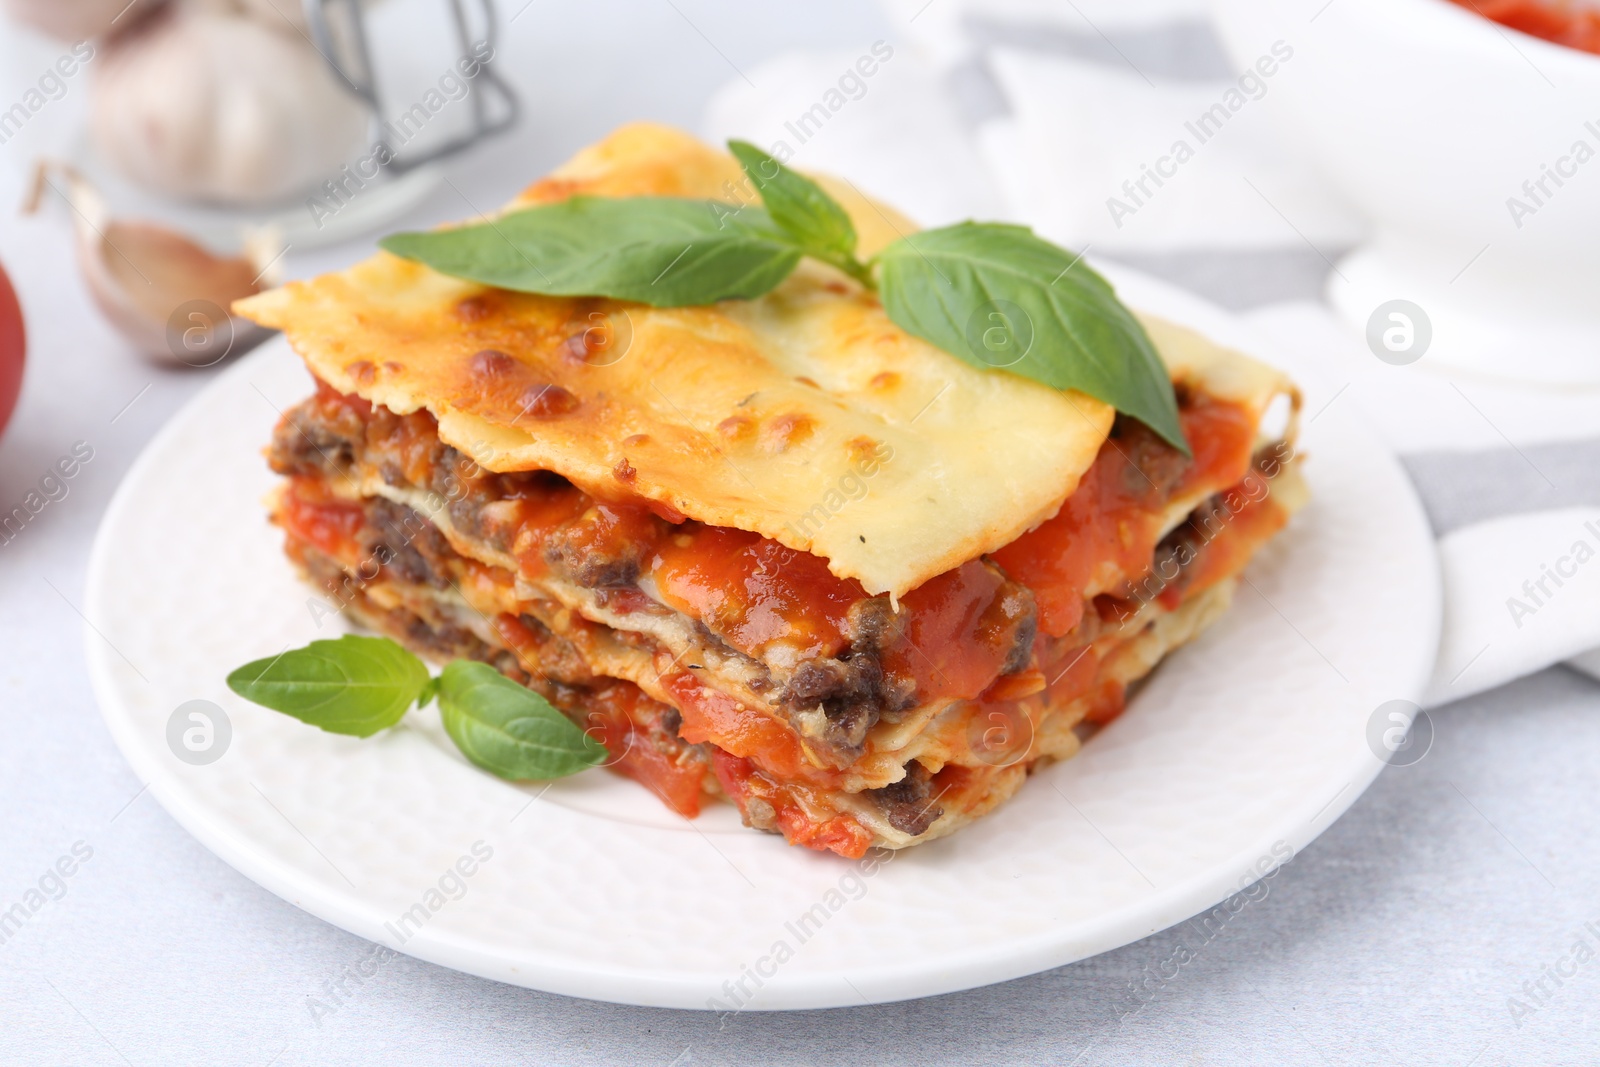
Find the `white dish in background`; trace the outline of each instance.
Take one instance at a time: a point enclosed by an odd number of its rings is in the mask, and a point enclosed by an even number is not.
[[[1009,805],[951,838],[908,850],[865,877],[855,864],[742,828],[730,807],[712,808],[693,824],[674,817],[637,784],[597,771],[541,787],[517,787],[469,767],[442,736],[434,710],[412,714],[402,728],[365,741],[330,735],[232,696],[223,679],[235,665],[339,630],[336,618],[318,626],[259,502],[273,480],[259,455],[279,411],[309,393],[309,376],[279,339],[228,368],[160,433],[131,470],[107,513],[92,556],[86,600],[88,660],[107,725],[136,772],[179,823],[246,876],[335,925],[435,963],[510,983],[593,999],[684,1008],[729,1007],[741,978],[757,1009],[819,1008],[937,994],[1021,976],[1123,945],[1210,908],[1310,841],[1350,805],[1383,766],[1366,743],[1368,717],[1386,700],[1417,698],[1429,674],[1439,633],[1439,590],[1433,540],[1403,470],[1345,408],[1333,404],[1304,427],[1313,502],[1250,568],[1231,612],[1198,642],[1175,653],[1119,718],[1072,760],[1038,772]],[[1139,275],[1107,270],[1127,301],[1263,355],[1224,313]],[[231,744],[217,762],[197,767],[176,759],[165,738],[173,711],[193,698],[217,702],[231,720]],[[493,855],[402,945],[389,929],[480,841]]]
[[[1600,153],[1600,57],[1520,33],[1444,0],[1211,0],[1216,23],[1238,70],[1252,66],[1279,40],[1294,49],[1263,101],[1277,116],[1279,129],[1375,227],[1372,238],[1339,263],[1326,288],[1329,301],[1362,333],[1378,306],[1400,298],[1420,306],[1432,321],[1431,360],[1480,374],[1551,384],[1600,385],[1600,214],[1600,157],[1578,164],[1571,156],[1577,141]],[[1569,172],[1559,186],[1544,177],[1546,166]],[[1535,212],[1513,216],[1508,201],[1515,196]],[[1529,195],[1523,183],[1543,181],[1545,193]]]

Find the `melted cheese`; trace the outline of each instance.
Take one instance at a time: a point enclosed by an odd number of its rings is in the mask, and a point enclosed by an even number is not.
[[[1292,416],[1298,412],[1300,397],[1293,383],[1278,370],[1235,351],[1221,347],[1195,331],[1145,314],[1135,312],[1174,380],[1213,398],[1237,404],[1250,411],[1258,424],[1274,400],[1281,396],[1289,399],[1289,423],[1272,431],[1272,437],[1292,441],[1296,428]]]
[[[1007,543],[1054,513],[1092,462],[1111,426],[1113,410],[1084,394],[1057,391],[1008,373],[975,369],[905,333],[888,320],[876,298],[836,271],[807,261],[776,291],[759,300],[675,309],[507,292],[448,277],[383,252],[347,270],[286,286],[236,303],[237,313],[282,331],[315,374],[337,388],[404,414],[425,407],[439,420],[439,436],[491,471],[551,469],[600,498],[646,498],[708,524],[752,531],[827,560],[833,574],[859,580],[869,593],[903,594],[931,577]],[[578,194],[691,196],[737,201],[750,195],[732,158],[669,128],[627,126],[521,193],[508,210]],[[913,226],[831,180],[827,185],[854,218],[867,256]]]

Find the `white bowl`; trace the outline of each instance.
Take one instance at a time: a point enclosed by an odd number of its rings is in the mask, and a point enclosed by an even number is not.
[[[1379,305],[1401,298],[1419,305],[1432,322],[1432,356],[1440,362],[1493,375],[1558,383],[1600,385],[1600,57],[1512,31],[1444,0],[1213,0],[1214,15],[1228,50],[1241,70],[1282,41],[1294,49],[1266,98],[1284,133],[1374,225],[1370,241],[1340,262],[1327,287],[1330,301],[1362,330]],[[1546,174],[1560,167],[1560,185]]]

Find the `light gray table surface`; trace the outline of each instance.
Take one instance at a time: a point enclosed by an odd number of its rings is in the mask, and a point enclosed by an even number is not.
[[[1079,964],[997,986],[907,1003],[735,1018],[580,1001],[496,984],[403,957],[387,965],[331,1016],[315,1021],[306,1003],[369,946],[263,890],[208,853],[145,793],[104,729],[84,671],[82,601],[86,552],[113,489],[147,440],[211,376],[155,369],[124,350],[91,308],[71,261],[65,210],[25,221],[0,211],[0,253],[23,299],[31,340],[23,406],[0,445],[0,503],[7,511],[76,440],[95,449],[85,470],[0,555],[0,905],[7,908],[78,842],[93,854],[17,936],[0,945],[0,1065],[341,1064],[1305,1064],[1569,1065],[1600,1063],[1600,962],[1586,961],[1559,984],[1547,975],[1580,938],[1600,949],[1600,854],[1587,832],[1600,818],[1600,684],[1559,667],[1434,713],[1436,743],[1418,765],[1387,769],[1350,811],[1270,882],[1270,892],[1208,942],[1188,923]],[[561,6],[537,0],[511,22],[504,51],[529,99],[530,119],[516,137],[459,166],[410,221],[422,223],[467,214],[463,199],[490,205],[619,121],[646,116],[694,127],[708,93],[726,79],[787,47],[860,44],[887,33],[874,9],[846,2],[751,5],[665,0]],[[1241,274],[1237,257],[1190,254],[1137,261],[1235,307],[1316,293],[1319,272],[1295,255]],[[358,244],[288,258],[292,277],[344,264],[364,253]],[[0,206],[21,198],[23,161],[2,159]],[[1137,1015],[1118,1017],[1130,982],[1159,989]],[[1182,942],[1194,955],[1175,975],[1166,964]],[[1511,996],[1537,1009],[1513,1019]],[[4,86],[28,80],[29,71],[5,71]]]

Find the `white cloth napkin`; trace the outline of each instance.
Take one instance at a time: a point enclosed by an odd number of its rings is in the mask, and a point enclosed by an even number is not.
[[[1444,587],[1444,629],[1427,704],[1455,700],[1562,661],[1600,678],[1600,390],[1557,390],[1454,375],[1427,360],[1399,368],[1376,360],[1360,335],[1319,302],[1315,283],[1295,301],[1274,303],[1269,275],[1285,255],[1313,262],[1313,278],[1362,235],[1362,222],[1281,146],[1264,110],[1243,106],[1222,135],[1201,143],[1185,125],[1238,83],[1196,0],[931,0],[882,0],[898,35],[863,90],[828,109],[827,92],[860,57],[852,52],[792,53],[757,69],[717,93],[703,121],[707,136],[787,143],[795,167],[843,174],[930,226],[972,217],[1022,220],[1053,240],[1146,267],[1208,265],[1201,273],[1281,351],[1294,353],[1311,415],[1323,404],[1354,404],[1403,458],[1438,534]],[[1132,214],[1109,211],[1107,200],[1185,137],[1196,151],[1162,187],[1150,182]],[[821,102],[829,114],[797,135],[794,120]]]
[[[1307,391],[1311,416],[1323,405],[1352,403],[1399,454],[1411,474],[1439,538],[1444,600],[1444,621],[1440,651],[1425,703],[1431,706],[1470,695],[1563,660],[1600,678],[1600,435],[1600,390],[1562,390],[1453,376],[1431,367],[1426,357],[1411,366],[1393,366],[1377,360],[1351,328],[1320,303],[1272,304],[1244,316],[1259,332],[1277,342],[1272,349],[1296,354],[1295,374]]]

